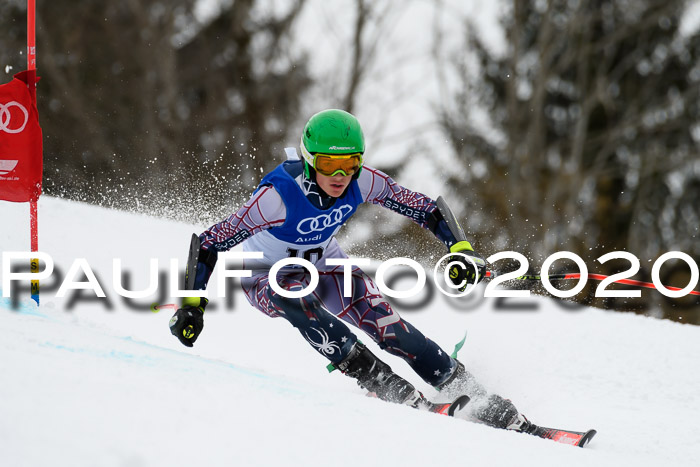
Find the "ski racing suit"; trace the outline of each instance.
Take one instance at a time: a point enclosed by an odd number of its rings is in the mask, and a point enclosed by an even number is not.
[[[435,200],[401,186],[383,172],[365,165],[339,198],[328,197],[314,181],[305,176],[302,160],[293,160],[296,150],[287,147],[288,160],[266,175],[250,199],[236,213],[200,234],[202,249],[217,252],[227,251],[242,242],[244,251],[260,251],[264,253],[264,260],[245,260],[245,268],[253,271],[252,277],[241,279],[242,287],[250,304],[267,315],[286,318],[317,351],[333,363],[342,362],[357,339],[345,323],[350,324],[364,331],[383,349],[404,359],[425,382],[436,387],[448,379],[457,369],[457,361],[400,316],[382,296],[372,279],[357,266],[352,266],[352,297],[345,297],[343,293],[343,266],[326,265],[327,258],[348,258],[334,237],[339,229],[354,213],[360,203],[377,204],[404,215],[425,228],[429,228],[448,247],[457,242],[444,221],[430,222],[430,216],[436,209]],[[301,257],[314,264],[319,274],[319,283],[314,292],[302,298],[287,298],[275,292],[269,284],[268,269],[277,261],[291,256]],[[305,288],[309,283],[309,274],[302,267],[288,267],[278,271],[277,281],[283,289],[293,291]],[[194,289],[205,289],[213,267],[199,262]]]

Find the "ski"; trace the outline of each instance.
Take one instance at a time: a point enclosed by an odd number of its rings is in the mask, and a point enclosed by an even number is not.
[[[579,447],[585,447],[598,432],[593,429],[583,432],[543,427],[538,426],[528,421],[526,421],[522,430],[516,432],[527,434],[545,439],[549,439],[556,442]],[[426,398],[419,391],[418,398],[410,407],[419,410],[423,410],[468,421],[478,423],[465,416],[461,416],[460,412],[465,409],[470,400],[469,396],[463,395],[458,397],[452,402],[442,403],[438,403],[431,401]],[[377,397],[375,393],[369,392],[367,397]]]
[[[596,434],[596,430],[592,429],[585,432],[581,432],[535,426],[531,424],[531,431],[527,431],[528,434],[546,439],[550,439],[556,442],[581,447],[587,445]]]
[[[435,403],[426,399],[425,399],[419,403],[418,409],[426,409],[430,412],[448,416],[450,416],[449,412],[451,406],[455,403]]]
[[[406,402],[405,405],[417,410],[421,410],[444,415],[449,415],[448,413],[454,402],[440,403],[433,402],[427,399],[421,392],[417,392],[416,398],[410,403]],[[372,392],[367,392],[365,396],[379,399],[376,393]]]
[[[588,444],[598,431],[592,429],[585,432],[581,432],[550,428],[538,426],[526,420],[522,430],[518,432],[527,434],[545,439],[550,439],[556,442],[574,446],[583,447]],[[466,418],[460,417],[459,414],[467,405],[470,400],[468,396],[462,395],[449,404],[445,412],[438,412],[450,416],[470,421]]]

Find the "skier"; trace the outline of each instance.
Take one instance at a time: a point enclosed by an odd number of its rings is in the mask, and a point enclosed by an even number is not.
[[[343,267],[325,263],[329,258],[347,258],[334,236],[361,203],[373,203],[405,215],[434,234],[453,253],[461,253],[469,257],[453,256],[463,264],[450,267],[450,280],[463,288],[481,280],[485,272],[485,261],[467,241],[460,241],[431,198],[401,186],[386,174],[364,164],[365,141],[359,122],[354,116],[342,110],[330,109],[313,115],[303,129],[300,146],[303,159],[299,159],[294,148],[286,148],[288,159],[264,177],[250,199],[238,211],[201,234],[193,290],[205,290],[219,253],[243,242],[243,250],[263,252],[265,258],[244,263],[253,272],[252,277],[241,279],[242,287],[251,305],[269,316],[286,318],[316,350],[346,375],[356,379],[359,385],[383,400],[419,408],[431,405],[413,385],[395,373],[365,346],[348,327],[348,323],[364,331],[384,350],[405,360],[422,379],[449,397],[469,395],[470,418],[497,428],[525,431],[531,426],[510,401],[486,391],[465,367],[400,316],[381,295],[371,278],[357,266],[352,267],[352,297],[343,297]],[[319,274],[319,284],[313,293],[301,298],[288,298],[274,291],[269,282],[269,269],[277,261],[291,256],[303,258],[315,265]],[[170,322],[171,331],[184,345],[192,347],[203,328],[203,315],[208,299],[186,297]],[[278,271],[277,281],[282,289],[294,292],[309,285],[309,274],[302,267],[288,267]]]

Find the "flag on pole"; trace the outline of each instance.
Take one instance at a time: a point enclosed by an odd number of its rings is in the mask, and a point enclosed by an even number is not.
[[[35,34],[36,0],[27,0],[27,70],[15,75],[13,81],[0,86],[0,200],[15,202],[29,202],[30,212],[30,240],[32,252],[38,252],[38,199],[41,193],[43,169],[43,148],[42,131],[39,124],[36,100],[36,84],[39,79],[36,75],[36,39]],[[39,280],[31,280],[31,298],[39,305]],[[32,259],[30,263],[32,272],[39,272],[39,259]]]
[[[17,73],[11,82],[0,86],[0,200],[16,202],[35,202],[41,194],[43,165],[42,148],[42,131],[39,124],[36,103],[30,92],[30,88],[35,88],[37,80],[34,70]]]

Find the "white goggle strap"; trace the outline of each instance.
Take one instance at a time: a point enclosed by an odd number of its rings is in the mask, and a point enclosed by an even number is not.
[[[307,149],[304,144],[303,139],[303,135],[300,142],[300,147],[302,154],[303,157],[309,165],[313,168],[315,168],[314,165],[315,158]]]

